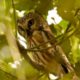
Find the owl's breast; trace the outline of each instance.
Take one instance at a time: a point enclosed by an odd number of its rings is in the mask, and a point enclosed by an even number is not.
[[[43,37],[42,32],[38,31],[34,31],[32,37],[32,38],[36,40],[36,42],[38,42],[40,44],[45,42]]]

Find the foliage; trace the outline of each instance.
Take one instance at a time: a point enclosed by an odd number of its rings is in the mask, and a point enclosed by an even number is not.
[[[23,80],[48,80],[48,76],[44,75],[43,76],[41,71],[38,71],[31,66],[31,64],[30,64],[21,57],[23,56],[21,56],[16,43],[16,33],[17,27],[16,20],[17,16],[16,10],[21,11],[25,11],[25,13],[27,13],[32,10],[36,10],[37,11],[41,14],[46,18],[48,14],[48,11],[56,7],[57,9],[57,13],[62,17],[62,21],[59,23],[55,25],[51,25],[51,28],[54,35],[55,33],[56,38],[66,54],[66,55],[70,61],[73,66],[75,65],[74,69],[78,76],[80,77],[80,0],[0,0],[0,80],[18,80],[16,79]],[[60,80],[71,80],[70,79],[71,74],[68,74],[65,78]],[[17,66],[15,67],[11,66],[14,64]],[[61,32],[64,31],[64,33]],[[66,78],[67,76],[67,79]]]

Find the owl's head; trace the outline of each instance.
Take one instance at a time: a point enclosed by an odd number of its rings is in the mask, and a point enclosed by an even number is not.
[[[39,13],[35,12],[31,12],[29,13],[23,17],[18,20],[18,30],[19,34],[23,36],[24,37],[28,36],[32,36],[33,32],[36,31],[40,31],[46,27],[47,25],[46,21],[44,19]]]

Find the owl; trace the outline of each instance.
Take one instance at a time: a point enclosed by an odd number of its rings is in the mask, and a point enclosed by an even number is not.
[[[19,30],[17,30],[19,35],[21,35],[26,41],[27,48],[25,50],[22,46],[23,49],[21,50],[23,50],[21,54],[25,56],[24,57],[28,59],[28,60],[33,66],[33,67],[46,73],[49,74],[49,73],[59,76],[59,78],[61,78],[66,74],[71,73],[69,72],[74,72],[74,70],[65,54],[61,47],[57,42],[57,41],[54,36],[54,35],[51,30],[49,26],[46,21],[42,15],[35,11],[36,12],[30,12],[26,15],[23,17],[19,19],[18,18],[17,24],[18,22],[17,26],[18,24],[17,29]],[[26,52],[24,55],[24,51]]]

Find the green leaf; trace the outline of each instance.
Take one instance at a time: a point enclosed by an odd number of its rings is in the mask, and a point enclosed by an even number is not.
[[[75,4],[75,8],[78,9],[80,8],[80,0],[76,0]]]
[[[0,80],[6,80],[4,79],[9,80],[17,80],[17,77],[14,76],[0,69]]]
[[[35,1],[31,0],[18,0],[16,1],[17,0],[14,1],[16,9],[19,10],[24,10],[28,11],[31,10],[35,10],[42,14],[44,14],[48,12],[48,10],[52,9],[53,7],[53,0],[33,0]]]
[[[58,0],[58,7],[57,5],[58,14],[64,19],[69,21],[73,21],[74,17],[74,11],[73,13],[75,2],[75,0]]]
[[[71,51],[71,47],[70,40],[68,39],[64,40],[63,39],[61,46],[66,55],[68,56],[70,51]]]
[[[64,31],[65,31],[68,25],[68,21],[64,20],[62,20],[59,24],[62,28]]]

